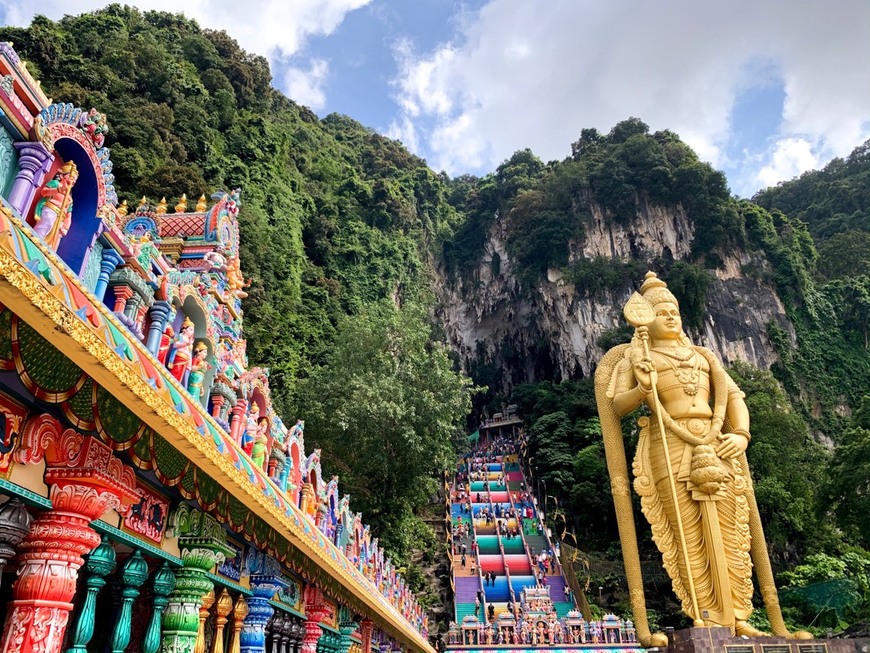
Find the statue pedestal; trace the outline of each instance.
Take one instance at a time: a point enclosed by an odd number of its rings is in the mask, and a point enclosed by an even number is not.
[[[666,653],[870,653],[870,638],[850,639],[814,639],[808,640],[788,639],[780,637],[758,637],[754,638],[736,637],[731,634],[729,629],[720,627],[692,628],[675,631]]]

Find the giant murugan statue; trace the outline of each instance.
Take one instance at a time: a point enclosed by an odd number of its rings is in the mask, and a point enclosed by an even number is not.
[[[625,307],[626,320],[636,329],[631,343],[615,347],[605,354],[595,375],[595,389],[632,606],[639,639],[646,646],[666,646],[667,638],[661,633],[649,633],[620,418],[644,404],[652,416],[639,418],[640,434],[633,465],[634,486],[677,597],[696,626],[725,626],[738,635],[755,636],[764,635],[748,624],[753,590],[751,575],[754,564],[772,629],[776,635],[789,636],[781,615],[745,453],[750,441],[750,420],[743,394],[711,351],[691,344],[683,331],[678,302],[665,283],[649,271],[642,286]]]

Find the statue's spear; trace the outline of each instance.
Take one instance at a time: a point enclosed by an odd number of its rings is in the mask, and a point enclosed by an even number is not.
[[[662,444],[668,478],[676,519],[678,533],[683,560],[685,566],[695,626],[703,626],[704,622],[700,615],[691,566],[686,544],[682,518],[677,497],[676,487],[667,438],[667,433],[664,427],[661,404],[657,392],[657,374],[651,358],[649,346],[649,335],[646,328],[654,322],[656,315],[653,307],[641,294],[635,292],[624,307],[624,314],[629,324],[638,329],[644,352],[644,360],[650,363],[650,375],[651,389],[650,394],[653,399],[653,411],[656,417]]]

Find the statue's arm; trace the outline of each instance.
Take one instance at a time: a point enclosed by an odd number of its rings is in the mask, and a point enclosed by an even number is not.
[[[748,408],[744,399],[745,395],[726,371],[728,400],[726,406],[726,416],[730,426],[730,432],[720,434],[720,441],[717,447],[717,454],[723,458],[735,458],[745,452],[751,439],[750,430],[750,418]],[[721,370],[721,363],[716,359],[716,364]]]
[[[615,382],[615,388],[613,398],[613,408],[617,415],[622,416],[627,414],[642,404],[647,395],[641,388],[634,374],[632,362],[629,358],[625,358],[614,368]]]

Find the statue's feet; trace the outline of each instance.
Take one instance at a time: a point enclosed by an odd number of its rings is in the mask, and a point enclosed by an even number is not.
[[[808,631],[798,630],[791,634],[792,638],[797,639],[805,640],[810,639],[814,639],[814,635]]]
[[[668,648],[668,638],[664,633],[660,632],[655,632],[649,637],[649,641],[650,642],[643,644],[649,648]]]
[[[735,631],[737,636],[756,637],[767,637],[771,634],[759,630],[750,625],[747,621],[737,621],[735,625]]]

